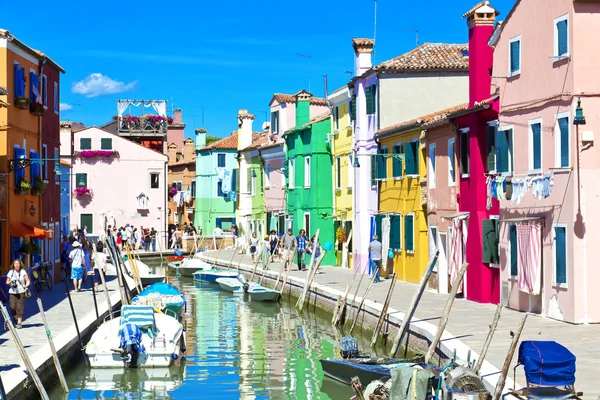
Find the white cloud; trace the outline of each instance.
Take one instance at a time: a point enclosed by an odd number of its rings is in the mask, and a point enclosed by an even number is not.
[[[65,103],[60,103],[60,111],[67,111],[72,109],[73,108],[72,105]]]
[[[84,95],[89,98],[103,95],[121,93],[132,89],[137,83],[137,81],[133,81],[129,83],[120,82],[112,79],[99,73],[92,73],[82,80],[78,82],[73,83],[72,88],[73,93]]]

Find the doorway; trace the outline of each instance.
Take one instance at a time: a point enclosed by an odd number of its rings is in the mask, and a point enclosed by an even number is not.
[[[448,294],[448,268],[447,245],[447,232],[439,232],[437,240],[438,242],[439,255],[438,258],[438,289],[439,293],[444,294]]]

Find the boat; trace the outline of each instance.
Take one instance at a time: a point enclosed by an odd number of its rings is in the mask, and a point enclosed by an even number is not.
[[[237,278],[220,278],[216,279],[216,283],[220,286],[223,291],[239,294],[243,294],[245,291],[244,284]]]
[[[165,256],[164,259],[168,262],[182,261],[182,260],[186,258],[186,256],[181,255],[179,256],[172,255],[168,256]]]
[[[257,284],[256,286],[249,287],[247,291],[252,301],[259,301],[263,302],[268,301],[277,301],[280,297],[280,292],[277,290],[265,287]]]
[[[165,279],[165,275],[153,273],[150,267],[149,267],[143,262],[139,260],[135,260],[134,264],[136,266],[140,276],[140,280],[143,287],[159,282],[163,282]],[[133,273],[131,267],[131,260],[125,258],[124,263],[127,272],[129,276],[133,277]]]
[[[192,277],[196,271],[203,270],[211,270],[213,266],[201,260],[193,258],[186,258],[178,264],[172,263],[168,264],[171,269],[178,271],[180,275],[188,277]]]
[[[126,305],[122,307],[120,316],[113,314],[109,315],[102,325],[95,331],[85,348],[86,355],[92,368],[129,368],[142,367],[146,368],[169,367],[179,356],[181,346],[185,347],[183,336],[183,326],[176,318],[162,313],[156,313],[154,307],[146,305]]]
[[[491,398],[490,393],[481,379],[471,368],[459,365],[453,362],[445,367],[441,375],[441,397],[437,396],[440,391],[436,391],[436,397],[442,400],[482,400]]]
[[[132,299],[132,304],[143,305],[151,305],[162,312],[169,315],[174,316],[181,320],[183,310],[185,303],[185,297],[173,286],[167,283],[159,282],[146,287],[141,293]]]
[[[216,280],[220,278],[236,278],[238,274],[237,272],[233,272],[213,269],[206,270],[202,270],[196,271],[193,275],[195,281],[217,284]]]
[[[580,399],[584,393],[575,391],[576,356],[565,347],[554,341],[523,341],[520,346],[517,366],[522,365],[525,373],[526,387],[518,390],[508,391],[502,398],[511,395],[519,399],[538,399],[542,400],[557,399]]]

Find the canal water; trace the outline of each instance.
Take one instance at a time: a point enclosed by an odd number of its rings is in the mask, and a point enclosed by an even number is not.
[[[109,398],[146,399],[299,399],[350,399],[354,393],[349,387],[324,377],[319,359],[339,356],[339,341],[342,335],[331,326],[330,317],[308,312],[299,315],[294,308],[294,300],[285,298],[281,304],[253,302],[243,296],[222,292],[218,286],[196,283],[189,278],[169,277],[169,282],[180,288],[185,295],[188,304],[184,319],[187,324],[187,352],[169,369],[88,369],[83,362],[66,373],[70,391],[66,397],[58,384],[51,392],[51,399],[86,399]],[[357,337],[362,350],[368,350],[369,339]]]

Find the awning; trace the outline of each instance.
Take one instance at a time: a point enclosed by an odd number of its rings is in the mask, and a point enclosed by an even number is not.
[[[516,225],[523,224],[540,224],[545,225],[544,223],[545,221],[545,217],[541,216],[532,216],[530,217],[523,217],[504,219],[500,220],[500,222],[505,223],[518,224]]]
[[[464,218],[469,216],[471,214],[468,212],[457,212],[459,213],[449,214],[451,215],[442,216],[443,219],[452,220],[456,218]]]
[[[30,238],[30,237],[42,239],[49,237],[50,239],[53,235],[53,232],[44,229],[27,223],[22,222],[20,223],[11,223],[11,236],[26,238]]]

